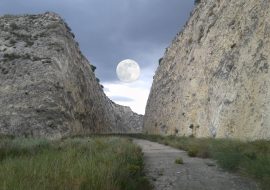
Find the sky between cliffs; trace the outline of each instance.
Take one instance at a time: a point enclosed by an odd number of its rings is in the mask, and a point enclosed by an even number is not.
[[[145,107],[152,82],[154,73],[158,65],[159,58],[163,56],[166,47],[168,47],[174,37],[181,29],[187,20],[194,5],[194,0],[0,0],[0,14],[23,14],[42,13],[48,11],[52,11],[57,13],[64,18],[75,34],[77,40],[83,53],[93,65],[97,66],[96,75],[104,86],[104,92],[114,101],[119,104],[129,106],[137,113],[144,114]],[[134,59],[140,64],[141,70],[141,76],[138,81],[131,83],[123,83],[118,80],[115,70],[118,63],[125,59]]]

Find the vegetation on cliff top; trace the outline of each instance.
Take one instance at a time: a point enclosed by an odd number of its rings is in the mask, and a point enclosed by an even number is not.
[[[8,190],[10,189],[23,190],[27,189],[40,190],[55,189],[59,190],[64,189],[84,189],[107,190],[123,190],[152,189],[143,174],[143,164],[142,153],[139,147],[135,146],[132,142],[125,138],[107,137],[76,138],[54,141],[39,139],[13,138],[0,137],[0,189]]]
[[[202,2],[200,1],[202,0],[194,0],[194,4],[196,5]]]

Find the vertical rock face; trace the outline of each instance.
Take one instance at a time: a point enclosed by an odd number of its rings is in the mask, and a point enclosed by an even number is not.
[[[145,114],[144,127],[145,132],[159,134],[174,134],[184,136],[193,135],[197,137],[212,137],[250,139],[270,139],[270,133],[270,39],[270,1],[266,0],[203,0],[197,6],[182,32],[178,34],[166,52],[155,75]]]
[[[77,43],[73,40],[74,36],[64,21],[57,15],[53,13],[46,13],[38,15],[13,16],[9,15],[0,17],[0,129],[0,133],[4,134],[34,136],[42,136],[54,138],[69,135],[93,133],[109,133],[140,132],[142,124],[142,116],[132,112],[130,108],[119,106],[114,103],[106,97],[92,70],[90,65],[87,60],[81,53]]]

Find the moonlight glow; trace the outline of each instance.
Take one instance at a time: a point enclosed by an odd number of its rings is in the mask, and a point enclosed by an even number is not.
[[[128,59],[121,61],[118,65],[116,71],[117,75],[119,79],[120,80],[124,82],[131,82],[135,81],[139,78],[140,74],[140,68],[137,62],[133,60],[129,59]]]

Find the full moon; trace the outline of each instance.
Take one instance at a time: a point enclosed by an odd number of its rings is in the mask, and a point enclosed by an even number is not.
[[[140,69],[139,65],[136,61],[129,59],[128,59],[121,61],[117,66],[116,71],[118,78],[123,82],[132,82],[138,80],[138,79],[140,75]]]

